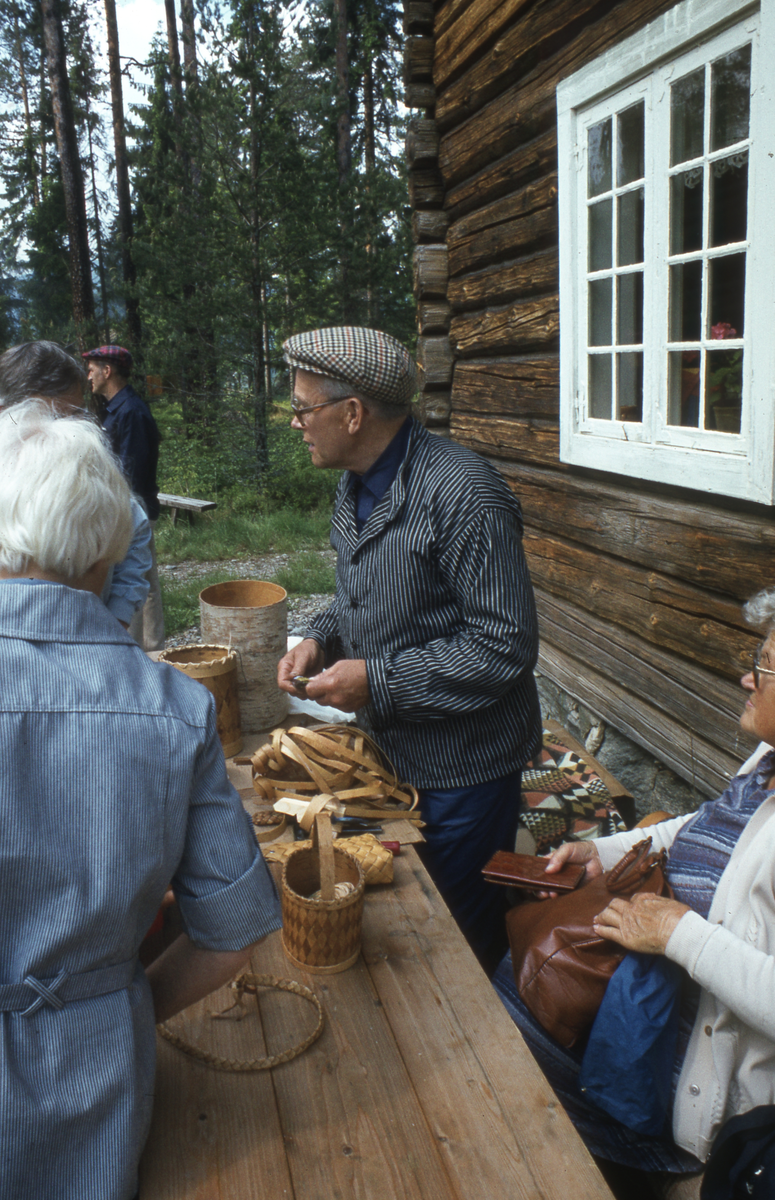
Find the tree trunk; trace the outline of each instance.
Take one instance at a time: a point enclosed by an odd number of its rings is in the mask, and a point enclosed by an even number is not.
[[[64,41],[59,0],[42,0],[42,13],[57,144],[64,193],[69,242],[73,316],[76,324],[79,343],[83,345],[95,334],[94,309],[85,196],[65,58]]]
[[[337,107],[338,111],[337,128],[336,156],[339,190],[339,221],[340,235],[339,268],[340,298],[344,320],[348,321],[350,304],[349,289],[349,268],[351,225],[349,208],[350,200],[349,189],[351,157],[351,128],[349,98],[348,42],[347,0],[334,0],[335,63]]]
[[[264,299],[265,293],[262,281],[260,254],[260,217],[257,200],[260,165],[260,146],[258,136],[258,118],[255,79],[251,73],[249,88],[250,122],[250,155],[251,203],[250,207],[251,289],[253,310],[252,327],[253,355],[252,375],[254,414],[254,443],[259,473],[263,473],[268,466],[268,451],[266,422],[267,392],[265,385],[265,373],[267,365],[264,329],[265,323]],[[253,14],[251,13],[247,40],[251,61],[255,55]]]
[[[183,97],[182,79],[176,13],[174,0],[165,0],[165,9],[168,39],[168,55],[170,67],[170,80],[172,95],[172,109],[176,135],[176,152],[182,161],[184,156],[182,132]]]
[[[17,9],[14,9],[14,26],[20,81],[25,117],[25,125],[32,165],[32,175],[33,205],[38,208],[40,200],[37,165],[32,147],[34,143],[30,108],[22,41]]]
[[[90,102],[87,90],[86,97],[86,126],[89,149],[89,162],[94,220],[94,228],[97,254],[103,327],[106,343],[110,342],[109,314],[107,299],[106,274],[105,270],[102,235],[94,156],[91,122],[90,117]]]
[[[142,336],[138,302],[135,293],[136,273],[132,250],[133,225],[126,142],[119,47],[115,0],[105,0],[106,21],[108,38],[108,55],[114,140],[119,237],[122,257],[122,273],[125,290],[125,299],[127,323],[130,339],[136,358],[140,357]]]
[[[374,205],[372,193],[372,184],[375,165],[375,141],[373,79],[373,58],[369,52],[363,79],[364,143],[364,161],[366,181],[367,213],[368,226],[366,247],[367,271],[367,325],[374,325],[376,318],[374,288],[373,284],[374,268]]]

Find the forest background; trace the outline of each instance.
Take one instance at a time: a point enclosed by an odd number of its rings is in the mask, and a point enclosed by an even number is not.
[[[411,232],[402,151],[405,118],[399,102],[401,63],[400,10],[391,0],[300,0],[288,7],[271,0],[178,0],[165,0],[166,34],[156,34],[144,63],[121,54],[114,0],[0,0],[0,348],[39,337],[58,341],[75,353],[105,341],[127,345],[135,357],[134,385],[147,396],[162,431],[160,490],[217,499],[221,513],[290,506],[312,510],[330,499],[333,481],[309,468],[303,445],[288,431],[288,392],[281,347],[289,333],[321,325],[343,323],[378,326],[412,345]],[[123,104],[128,79],[141,101]]]

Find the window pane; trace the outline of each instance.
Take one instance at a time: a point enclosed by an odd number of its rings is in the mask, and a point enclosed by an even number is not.
[[[627,422],[642,422],[643,388],[643,355],[639,353],[625,353],[617,355],[617,387],[618,419]]]
[[[743,375],[743,349],[730,350],[708,351],[706,357],[705,392],[705,427],[723,432],[740,433],[741,402]]]
[[[611,165],[612,149],[612,119],[608,118],[588,130],[588,196],[594,196],[610,190],[612,185],[612,169]]]
[[[711,222],[710,245],[717,246],[745,240],[747,235],[748,161],[747,150],[739,154],[718,160],[711,165],[710,174],[711,200]]]
[[[671,177],[670,246],[670,254],[681,254],[703,249],[703,167],[697,167]]]
[[[612,199],[606,199],[590,206],[588,210],[589,234],[589,271],[608,269],[612,266]]]
[[[699,423],[700,351],[681,351],[669,353],[669,380],[668,423],[672,425],[697,428]]]
[[[635,181],[644,177],[644,104],[642,102],[618,114],[617,163],[617,183],[621,186]]]
[[[608,278],[589,282],[589,346],[612,345],[612,280]]]
[[[643,274],[639,272],[618,276],[617,344],[621,345],[642,344],[643,340]]]
[[[701,341],[702,261],[696,261],[684,264],[675,265],[670,268],[670,301],[669,340],[685,342]]]
[[[671,166],[703,155],[705,87],[705,68],[701,68],[673,84],[671,88]]]
[[[618,231],[617,235],[618,249],[618,265],[628,265],[643,262],[644,252],[644,194],[642,188],[618,197]]]
[[[711,149],[716,150],[746,139],[749,133],[751,49],[749,44],[713,63],[711,70]]]
[[[731,327],[735,332],[722,335],[728,337],[742,337],[744,330],[744,299],[746,254],[730,255],[709,260],[709,305],[708,336],[715,337],[712,329],[722,327]]]
[[[607,355],[589,355],[589,416],[594,418],[610,420],[612,415],[612,378],[611,357]]]

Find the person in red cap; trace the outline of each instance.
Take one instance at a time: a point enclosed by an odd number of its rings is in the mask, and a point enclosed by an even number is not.
[[[160,513],[156,477],[159,441],[158,427],[148,407],[129,382],[132,366],[132,356],[128,350],[118,345],[103,345],[84,353],[92,393],[104,396],[106,403],[102,424],[109,437],[114,451],[121,461],[131,486],[145,508],[153,529]],[[132,620],[129,631],[146,651],[164,649],[164,622],[154,540],[151,538],[152,566],[147,578],[150,585],[150,593],[144,607]]]

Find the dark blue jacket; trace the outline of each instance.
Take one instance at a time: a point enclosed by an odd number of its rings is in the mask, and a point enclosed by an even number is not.
[[[154,521],[159,517],[160,508],[157,497],[158,491],[156,476],[160,438],[157,425],[146,404],[130,385],[126,386],[107,403],[103,425],[110,438],[113,449],[121,461],[132,489],[144,503],[150,520]]]

